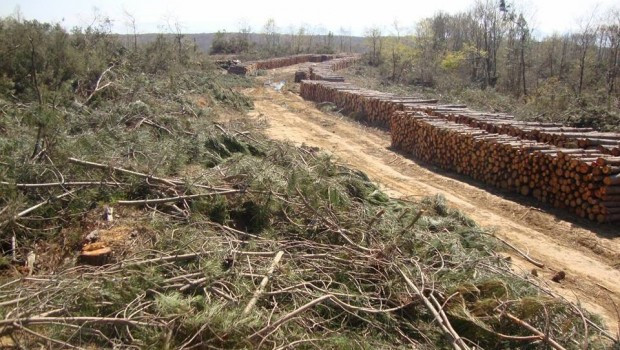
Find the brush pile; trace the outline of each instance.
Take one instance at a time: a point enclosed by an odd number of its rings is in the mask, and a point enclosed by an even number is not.
[[[338,165],[318,150],[272,143],[248,132],[241,124],[206,128],[207,140],[199,146],[201,154],[216,153],[222,158],[216,167],[205,167],[191,177],[151,175],[108,163],[71,159],[62,172],[100,181],[100,185],[74,184],[46,187],[47,196],[73,192],[50,205],[53,210],[38,213],[50,225],[68,218],[68,208],[80,206],[80,198],[115,191],[107,205],[116,208],[112,223],[101,217],[105,208],[95,205],[73,225],[66,225],[62,237],[97,226],[101,241],[106,232],[123,232],[123,227],[137,227],[113,247],[114,252],[105,266],[74,265],[69,257],[52,266],[35,263],[32,277],[6,278],[0,286],[3,299],[0,332],[10,334],[16,346],[31,348],[41,344],[64,347],[241,348],[284,348],[306,343],[325,348],[391,348],[406,347],[447,349],[502,348],[548,344],[554,349],[579,348],[587,342],[592,348],[605,348],[613,338],[588,313],[556,298],[545,288],[533,287],[535,280],[510,273],[509,262],[495,253],[497,242],[465,216],[447,206],[441,196],[414,203],[389,199],[362,173]],[[16,224],[29,225],[30,214],[8,224],[8,230],[20,229]],[[35,197],[44,190],[15,185],[18,189]]]

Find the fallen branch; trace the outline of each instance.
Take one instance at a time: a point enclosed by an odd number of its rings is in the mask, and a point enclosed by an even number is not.
[[[283,251],[279,251],[274,258],[268,270],[255,292],[252,298],[249,302],[245,308],[242,313],[243,316],[248,314],[256,303],[260,297],[262,295],[271,275],[279,263],[284,253]]]
[[[78,190],[76,189],[74,190],[73,190],[51,198],[35,205],[18,213],[12,217],[12,218],[1,223],[0,222],[0,226],[3,226],[11,221],[14,221],[43,206],[51,202],[51,201],[60,199],[72,194],[76,192]]]
[[[540,268],[544,268],[544,264],[533,259],[527,254],[505,240],[493,234],[488,233],[484,233],[492,237],[493,237],[503,243],[507,246],[514,250],[525,259],[529,262],[536,266]]]
[[[109,165],[82,160],[75,158],[71,157],[67,159],[73,163],[85,166],[97,168],[102,169],[110,169],[118,172],[140,177],[162,183],[172,187],[179,186],[183,186],[187,184],[183,181],[176,180],[164,178],[151,175]],[[212,190],[221,191],[225,191],[230,189],[194,184],[194,186],[201,188]]]
[[[401,231],[400,235],[404,234],[407,231],[412,228],[415,224],[425,212],[424,210],[420,210],[413,219],[410,224]]]
[[[62,346],[59,348],[67,348],[80,349],[84,349],[84,348],[72,345],[66,342],[49,337],[34,331],[15,323],[14,326],[19,329],[36,337],[38,337],[52,343],[54,343]]]
[[[167,128],[156,123],[152,121],[147,118],[143,118],[138,124],[136,127],[140,126],[143,123],[150,126],[160,129],[166,132],[170,135],[174,134]]]
[[[140,177],[145,178],[165,184],[171,186],[176,186],[181,182],[158,177],[151,175],[133,171],[125,169],[118,167],[109,166],[104,164],[86,161],[70,157],[68,160],[73,163],[79,164],[85,166],[93,167],[101,169],[109,169],[120,172]]]
[[[103,78],[107,73],[111,72],[111,69],[115,66],[113,65],[112,65],[105,70],[104,70],[97,80],[95,88],[90,95],[89,95],[84,103],[86,106],[90,102],[92,98],[97,92],[102,90],[112,84],[112,82],[109,82],[102,86],[100,86],[100,84]]]
[[[543,342],[544,341],[552,347],[557,350],[566,350],[561,345],[528,323],[524,321],[509,313],[505,313],[504,315],[515,323],[523,327],[536,334],[537,336],[542,337]]]
[[[214,253],[214,251],[203,251],[203,252],[183,254],[168,256],[149,259],[137,261],[129,262],[122,262],[118,264],[123,267],[138,266],[150,263],[166,262],[177,261],[189,260],[193,259],[210,254]]]
[[[252,339],[256,339],[259,337],[264,337],[265,335],[270,333],[281,325],[297,315],[316,305],[321,303],[326,300],[333,298],[333,295],[327,294],[313,300],[305,304],[297,309],[292,311],[279,319],[272,324],[265,327],[255,333],[248,338]]]
[[[415,292],[422,300],[426,306],[429,311],[433,314],[438,323],[440,327],[452,340],[452,345],[455,350],[464,350],[469,348],[460,337],[452,328],[446,317],[445,320],[436,309],[432,302],[427,298],[424,295],[405,273],[401,268],[397,268],[399,272],[406,282]]]
[[[76,186],[114,186],[129,185],[126,183],[117,182],[111,181],[83,181],[65,182],[43,183],[11,183],[3,181],[0,181],[0,185],[13,186],[20,188],[30,188],[53,187],[61,187],[65,186],[69,187]]]
[[[120,200],[115,203],[122,205],[136,205],[159,204],[165,203],[176,202],[181,201],[189,199],[194,199],[204,197],[208,197],[218,195],[237,193],[241,192],[241,190],[229,190],[225,191],[203,194],[199,194],[180,196],[173,197],[152,199],[136,200]]]
[[[127,326],[161,326],[157,323],[138,321],[125,318],[103,317],[43,317],[33,316],[35,317],[21,318],[13,318],[0,320],[0,326],[9,326],[15,323],[19,325],[38,324],[63,323],[94,324],[113,324]]]
[[[122,267],[138,266],[150,263],[168,262],[177,261],[181,261],[194,259],[220,252],[224,251],[208,250],[210,251],[203,251],[194,253],[180,254],[160,257],[142,260],[128,262],[124,261],[115,264]],[[260,252],[242,251],[234,250],[229,253],[233,254],[253,256],[273,256],[273,253],[269,252]]]

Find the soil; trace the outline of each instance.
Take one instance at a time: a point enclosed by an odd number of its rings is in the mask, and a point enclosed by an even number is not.
[[[243,91],[255,100],[255,109],[248,114],[266,125],[265,133],[271,138],[320,148],[333,154],[337,161],[366,172],[385,192],[394,197],[416,199],[435,194],[442,194],[450,205],[462,211],[481,225],[545,265],[542,269],[536,268],[536,277],[532,272],[534,266],[513,250],[507,248],[506,253],[512,260],[514,273],[537,280],[542,286],[567,299],[579,303],[589,311],[600,315],[612,333],[617,333],[620,327],[617,307],[620,303],[620,225],[599,225],[573,218],[569,214],[543,206],[533,200],[511,193],[499,191],[464,177],[442,171],[430,165],[421,163],[390,148],[390,136],[388,132],[363,125],[339,114],[322,112],[311,102],[305,101],[296,93],[292,78],[299,66],[292,66],[271,71],[257,79],[263,83],[286,80],[287,84],[281,93],[266,84]],[[551,282],[552,277],[559,271],[565,271],[566,277],[559,283]]]

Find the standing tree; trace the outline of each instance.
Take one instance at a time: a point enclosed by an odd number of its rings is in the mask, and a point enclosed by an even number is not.
[[[263,27],[263,34],[265,41],[267,51],[271,54],[277,53],[279,42],[279,37],[278,28],[274,19],[273,18],[269,18]]]
[[[606,84],[607,96],[607,108],[610,109],[611,107],[612,98],[616,89],[616,81],[620,71],[620,9],[615,9],[610,14],[608,24],[601,27],[601,36],[604,37],[604,42],[601,46],[606,47],[608,52],[607,55]]]
[[[503,34],[503,30],[501,24],[501,12],[495,1],[489,0],[478,0],[472,13],[473,18],[477,21],[479,28],[477,32],[478,40],[478,44],[482,44],[481,50],[484,52],[483,58],[485,63],[484,66],[484,86],[495,86],[497,79],[497,64],[498,52]]]
[[[371,51],[370,53],[369,64],[373,66],[378,66],[381,62],[381,54],[383,42],[383,38],[382,33],[380,28],[375,26],[367,29],[365,34],[366,38],[367,45],[370,47]]]
[[[577,92],[577,96],[581,96],[583,88],[585,71],[586,67],[586,59],[591,47],[592,42],[595,40],[597,30],[593,24],[594,16],[595,18],[596,8],[589,17],[588,19],[584,20],[582,19],[580,26],[581,30],[579,34],[577,34],[576,38],[578,43],[579,55],[579,67]]]
[[[522,91],[523,95],[527,97],[526,76],[525,51],[530,34],[527,22],[521,13],[517,21],[517,26],[519,41],[519,48],[520,58],[519,62],[521,81],[523,90]]]
[[[347,34],[347,32],[345,28],[344,27],[340,27],[339,32],[339,50],[340,52],[344,52],[345,50],[345,38]]]
[[[250,50],[251,44],[251,37],[250,39],[251,31],[251,27],[246,20],[241,20],[239,23],[239,29],[237,35],[236,34],[235,51],[238,53],[245,52]]]
[[[133,43],[133,48],[134,52],[137,51],[137,43],[138,39],[136,21],[135,16],[125,9],[124,8],[125,24],[132,35]]]

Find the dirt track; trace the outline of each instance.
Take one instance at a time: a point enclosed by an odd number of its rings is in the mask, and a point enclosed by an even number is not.
[[[403,198],[419,198],[430,195],[443,194],[449,203],[474,219],[482,226],[493,228],[496,234],[529,253],[531,257],[545,264],[537,279],[548,288],[572,301],[579,300],[585,308],[602,316],[613,334],[617,332],[619,316],[614,305],[620,306],[620,226],[600,226],[586,222],[572,223],[561,219],[563,212],[544,212],[531,206],[536,204],[511,194],[494,191],[483,186],[416,162],[410,158],[390,150],[390,138],[389,133],[362,125],[348,119],[325,113],[292,92],[278,92],[268,86],[248,89],[244,92],[255,99],[255,109],[249,115],[267,123],[266,134],[273,139],[319,147],[334,154],[337,160],[365,172],[391,196]],[[293,66],[269,72],[268,76],[260,77],[261,81],[289,80],[297,67]],[[507,251],[513,260],[516,274],[529,274],[534,266],[519,256]],[[560,284],[549,281],[552,275],[560,270],[566,271],[567,279]]]

